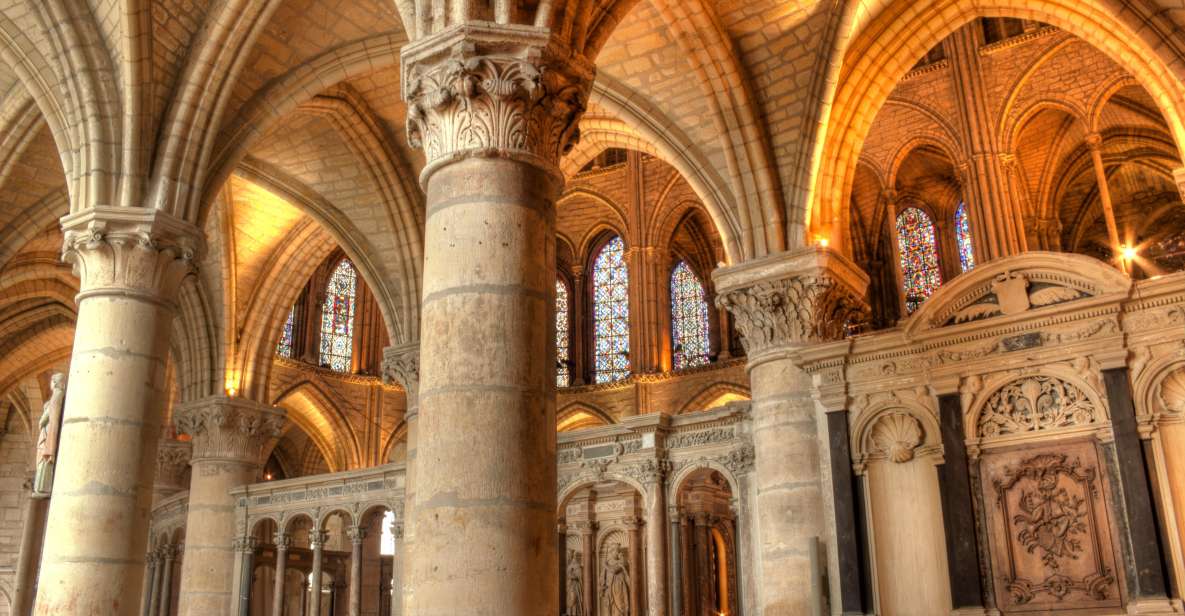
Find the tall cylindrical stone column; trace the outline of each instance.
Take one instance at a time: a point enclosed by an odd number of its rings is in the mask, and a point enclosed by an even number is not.
[[[394,553],[392,557],[391,602],[390,616],[400,616],[404,613],[403,604],[402,581],[405,563],[404,542],[405,531],[403,521],[397,518],[392,520],[391,531],[394,538]]]
[[[309,579],[310,589],[309,612],[310,616],[321,616],[321,610],[323,595],[323,548],[328,539],[328,533],[318,530],[310,533],[310,546],[313,552],[312,568]]]
[[[275,575],[273,591],[273,599],[272,616],[283,616],[285,598],[285,583],[288,552],[293,540],[289,534],[276,532],[273,539],[276,551]]]
[[[1113,258],[1118,260],[1123,242],[1119,235],[1105,167],[1102,157],[1102,136],[1098,133],[1092,133],[1087,136],[1085,141],[1090,153],[1102,210],[1111,250],[1113,251]]]
[[[414,146],[424,145],[427,162],[421,178],[427,194],[427,207],[420,339],[433,341],[421,348],[415,495],[412,502],[414,544],[406,584],[415,590],[406,598],[411,614],[515,614],[521,616],[550,616],[558,613],[556,557],[555,348],[550,323],[554,317],[555,261],[555,202],[563,181],[557,164],[586,101],[592,70],[578,55],[558,50],[546,28],[497,26],[483,22],[479,28],[452,28],[403,47],[404,88],[408,106],[408,135]]]
[[[141,616],[155,616],[157,610],[156,606],[159,601],[157,591],[159,590],[160,560],[158,551],[152,550],[146,557],[146,572],[142,602]]]
[[[232,604],[231,597],[234,591],[234,542],[245,530],[236,529],[233,498],[228,494],[232,488],[257,481],[260,465],[261,447],[267,439],[278,436],[285,420],[284,411],[246,399],[221,396],[214,396],[180,406],[174,416],[177,432],[192,436],[192,468],[186,528],[186,556],[182,564],[178,616],[206,616],[226,614]]]
[[[172,592],[174,560],[178,553],[177,546],[165,546],[162,551],[162,557],[161,566],[163,569],[160,594],[161,593],[159,616],[171,616]]]
[[[809,540],[826,536],[823,497],[831,492],[831,485],[824,486],[817,419],[821,419],[812,396],[813,384],[810,376],[797,367],[798,350],[808,344],[843,338],[849,325],[866,320],[868,310],[862,300],[869,278],[843,256],[824,248],[813,247],[763,258],[714,271],[718,293],[716,302],[733,314],[746,346],[752,393],[751,407],[754,454],[754,523],[750,532],[755,550],[758,612],[766,616],[809,614],[813,594],[823,590],[813,588]]]
[[[256,538],[252,536],[242,536],[234,539],[234,551],[239,563],[238,569],[239,577],[238,590],[233,613],[237,616],[250,616],[250,607],[254,577],[254,559],[257,542]]]
[[[643,479],[647,492],[647,518],[645,523],[647,586],[647,613],[651,616],[666,616],[668,607],[667,580],[667,532],[665,492],[662,480],[663,473],[655,473]]]
[[[166,398],[165,376],[175,297],[184,278],[191,272],[201,245],[201,231],[160,210],[103,206],[84,210],[62,218],[64,258],[72,263],[80,281],[75,334],[55,476],[39,579],[37,615],[96,614],[131,616],[139,610],[156,456],[160,412]]]
[[[362,552],[363,542],[366,536],[366,528],[359,526],[355,526],[348,529],[348,535],[351,545],[350,576],[349,585],[349,597],[348,604],[349,616],[360,616],[361,608],[362,562]]]

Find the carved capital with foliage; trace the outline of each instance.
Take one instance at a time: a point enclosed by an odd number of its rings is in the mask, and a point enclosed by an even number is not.
[[[194,462],[205,461],[222,461],[258,464],[262,447],[268,440],[279,436],[287,420],[285,411],[246,399],[215,396],[179,407],[175,413],[174,420],[178,433],[191,436],[193,445],[192,458]]]
[[[99,206],[62,217],[61,222],[64,238],[62,260],[72,264],[74,273],[81,280],[79,299],[99,295],[139,296],[146,300],[170,303],[174,300],[182,282],[187,276],[196,272],[196,263],[205,247],[200,229],[162,211],[153,209]]]
[[[716,305],[729,311],[743,337],[742,341],[750,358],[764,351],[786,346],[802,346],[841,339],[868,319],[868,307],[863,298],[868,281],[867,276],[842,256],[823,248],[809,248],[802,251],[772,256],[717,270],[714,275],[718,290]]]
[[[396,383],[403,387],[406,393],[409,411],[416,407],[419,381],[419,343],[409,345],[386,347],[383,352],[382,375],[384,381],[388,383]]]
[[[155,481],[157,485],[180,489],[184,489],[183,480],[185,472],[189,465],[191,458],[191,443],[172,439],[162,439],[157,449],[157,471]]]
[[[424,149],[427,163],[421,178],[424,183],[433,171],[448,162],[472,156],[510,158],[526,161],[558,175],[558,160],[577,140],[579,120],[584,111],[595,73],[591,62],[556,43],[547,28],[470,24],[456,27],[408,45],[402,52],[404,97],[408,105],[406,129],[411,146]]]

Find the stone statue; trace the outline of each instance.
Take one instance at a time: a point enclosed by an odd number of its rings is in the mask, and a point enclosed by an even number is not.
[[[51,378],[51,394],[49,400],[45,402],[39,422],[39,432],[36,455],[36,467],[32,490],[32,496],[36,498],[48,498],[51,494],[65,395],[65,374],[55,372]]]
[[[602,616],[630,616],[630,579],[628,567],[625,556],[625,548],[617,545],[610,553],[603,566],[601,574],[600,604],[602,608]]]
[[[566,616],[584,616],[583,609],[583,567],[581,561],[582,557],[581,553],[575,550],[569,550],[567,560],[566,603],[565,612]]]

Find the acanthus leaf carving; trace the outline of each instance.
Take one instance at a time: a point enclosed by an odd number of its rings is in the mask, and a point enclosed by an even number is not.
[[[286,422],[286,414],[283,410],[237,398],[213,397],[179,407],[175,412],[174,421],[177,433],[192,436],[192,461],[221,460],[230,460],[238,462],[256,462],[263,444],[269,439],[279,436]]]
[[[419,348],[417,344],[400,347],[384,347],[384,355],[382,363],[382,376],[384,381],[388,383],[396,383],[403,387],[406,393],[409,408],[415,407],[417,401],[419,378]]]
[[[742,342],[746,349],[750,353],[785,344],[808,344],[842,339],[850,329],[868,320],[868,307],[860,296],[831,276],[823,275],[802,275],[773,280],[761,281],[749,286],[721,293],[716,298],[716,305],[729,311],[743,335]]]

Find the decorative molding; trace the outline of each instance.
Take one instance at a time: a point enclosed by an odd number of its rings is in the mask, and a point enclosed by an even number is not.
[[[977,421],[976,433],[979,438],[990,439],[1015,434],[1062,429],[1102,422],[1101,414],[1087,394],[1074,384],[1053,376],[1043,375],[1034,375],[1012,381],[993,393],[984,404]]]
[[[408,45],[402,51],[404,98],[408,105],[406,128],[411,147],[424,149],[427,163],[420,180],[424,183],[433,171],[446,163],[472,156],[514,158],[535,164],[559,178],[559,160],[578,139],[578,122],[586,107],[595,70],[590,62],[553,42],[548,29],[467,24]]]
[[[185,278],[197,272],[196,264],[204,250],[203,234],[199,229],[162,211],[154,209],[97,206],[63,217],[61,223],[64,236],[62,259],[72,264],[74,273],[80,280],[79,300],[89,296],[114,294],[139,296],[143,299],[171,304]]]
[[[233,462],[257,464],[263,444],[269,439],[279,436],[286,421],[286,411],[241,398],[215,396],[179,407],[175,412],[174,421],[178,433],[191,435],[193,445],[192,462],[221,460]]]

